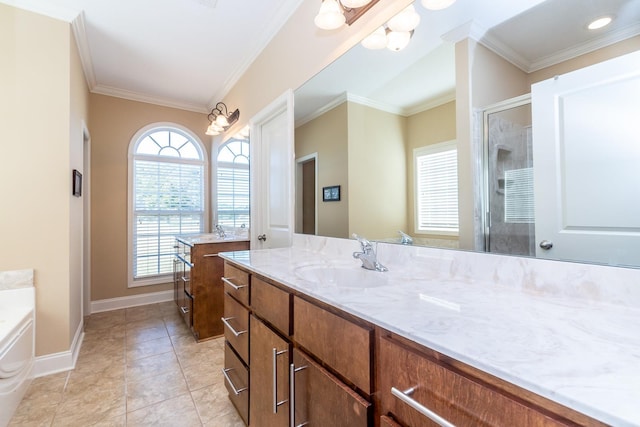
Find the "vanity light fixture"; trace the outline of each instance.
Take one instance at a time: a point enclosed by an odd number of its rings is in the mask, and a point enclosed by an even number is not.
[[[345,24],[350,25],[354,22],[376,3],[380,0],[323,0],[320,9],[314,20],[315,25],[321,29],[330,30],[339,28]]]
[[[239,109],[237,109],[231,113],[229,113],[226,105],[219,101],[208,115],[209,125],[206,130],[205,134],[210,135],[218,135],[222,132],[225,131],[235,123],[239,118]]]
[[[371,49],[378,49],[387,48],[393,51],[399,51],[403,49],[408,45],[416,27],[420,21],[420,16],[415,10],[414,6],[410,5],[399,13],[390,19],[385,25],[380,27],[362,41],[362,45],[366,48]]]
[[[604,16],[594,20],[587,25],[588,30],[596,30],[604,27],[608,25],[612,22],[613,18],[612,16]]]

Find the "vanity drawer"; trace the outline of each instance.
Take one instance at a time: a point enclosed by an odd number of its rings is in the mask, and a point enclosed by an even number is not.
[[[248,331],[249,321],[249,313],[247,309],[227,294],[224,294],[224,316],[222,319],[224,326],[224,334],[227,341],[235,350],[246,364],[248,364],[248,359],[249,335]]]
[[[428,417],[417,409],[415,403],[424,407],[458,427],[469,426],[478,427],[487,426],[550,426],[575,425],[571,423],[563,423],[519,402],[514,400],[477,380],[462,375],[432,361],[414,350],[385,337],[381,337],[378,355],[378,387],[380,395],[381,415],[392,415],[398,422],[415,427],[436,426]]]
[[[371,394],[371,362],[373,329],[365,328],[325,310],[298,297],[294,297],[293,308],[293,313],[294,340],[316,356],[367,394]]]
[[[222,279],[224,286],[225,292],[232,296],[246,306],[249,306],[249,273],[239,269],[225,262],[224,269],[224,275]]]
[[[290,326],[290,315],[291,295],[287,292],[280,289],[252,275],[251,284],[251,306],[255,314],[268,322],[288,337],[291,333]]]
[[[228,342],[225,342],[225,365],[223,374],[225,378],[225,386],[228,392],[229,398],[237,410],[246,425],[248,425],[249,411],[249,370],[243,364],[231,347]]]

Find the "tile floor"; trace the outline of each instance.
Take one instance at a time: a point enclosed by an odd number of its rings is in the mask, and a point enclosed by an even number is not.
[[[74,370],[35,379],[10,423],[10,427],[23,426],[81,426],[167,426],[176,427],[205,426],[244,427],[243,423],[228,399],[221,370],[223,366],[224,355],[222,338],[196,343],[177,311],[174,302],[168,302],[94,314],[86,318],[84,341]]]

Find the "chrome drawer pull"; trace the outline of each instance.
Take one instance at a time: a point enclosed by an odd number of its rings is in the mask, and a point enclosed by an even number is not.
[[[248,387],[244,387],[240,389],[237,389],[233,383],[227,373],[235,369],[233,368],[228,368],[226,369],[222,369],[222,372],[225,378],[225,379],[230,386],[232,388],[233,392],[236,396],[245,391],[249,388]]]
[[[186,265],[192,268],[194,267],[194,264],[188,261],[183,257],[180,255],[176,255],[176,257]]]
[[[187,307],[183,306],[181,306],[180,309],[183,315],[187,315],[185,314],[189,313],[189,309]]]
[[[224,277],[221,278],[223,282],[229,285],[235,290],[240,290],[241,288],[248,287],[245,285],[236,285],[233,283],[228,279]]]
[[[277,395],[277,356],[287,353],[287,350],[278,351],[276,348],[272,348],[273,374],[273,413],[277,415],[277,408],[288,401],[287,399],[278,402]]]
[[[182,276],[181,279],[183,282],[189,282],[190,280],[191,279],[184,277],[186,276]]]
[[[300,427],[307,426],[308,422],[301,423],[296,426],[295,421],[295,374],[298,372],[307,368],[307,366],[303,366],[298,368],[296,368],[294,363],[291,363],[289,368],[290,380],[290,427]]]
[[[242,331],[237,331],[232,327],[228,321],[234,319],[234,317],[224,318],[225,317],[221,318],[221,319],[225,326],[230,329],[230,331],[235,335],[233,336],[237,337],[243,334],[247,333],[247,331],[246,330]]]
[[[409,396],[411,394],[415,391],[414,387],[408,389],[404,391],[402,391],[394,387],[391,387],[391,393],[396,397],[426,417],[443,427],[455,427],[455,425],[451,423],[436,413],[421,404]]]
[[[214,254],[206,254],[202,256],[204,257],[216,257],[220,256],[216,253]]]

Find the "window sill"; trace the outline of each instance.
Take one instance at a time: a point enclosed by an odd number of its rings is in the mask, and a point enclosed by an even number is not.
[[[130,279],[128,284],[128,288],[132,288],[162,284],[168,284],[173,283],[173,274],[167,274],[169,275],[155,276],[146,278],[136,279]]]

